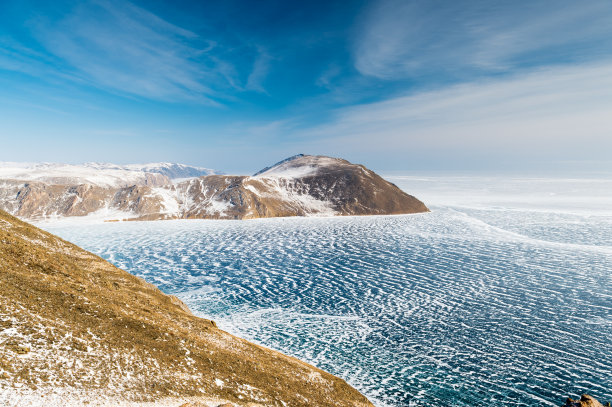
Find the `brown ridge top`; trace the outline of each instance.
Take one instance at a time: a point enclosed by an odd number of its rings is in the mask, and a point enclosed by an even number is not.
[[[179,299],[164,294],[154,286],[59,238],[0,211],[0,388],[14,389],[0,393],[0,399],[25,393],[44,396],[63,389],[68,393],[94,397],[114,396],[126,400],[159,400],[169,397],[208,397],[242,406],[373,406],[366,398],[341,379],[296,359],[233,336],[217,328],[214,322],[193,316]]]

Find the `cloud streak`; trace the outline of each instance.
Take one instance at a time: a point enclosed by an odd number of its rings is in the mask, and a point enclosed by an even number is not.
[[[267,76],[269,71],[272,59],[262,48],[257,48],[258,54],[253,65],[253,68],[247,79],[245,89],[250,90],[261,92],[266,92],[264,87],[263,82]]]
[[[205,84],[216,75],[213,65],[207,70],[202,68],[202,62],[215,47],[213,42],[200,39],[196,34],[169,23],[149,12],[129,3],[101,0],[78,5],[65,19],[52,23],[38,22],[35,31],[42,45],[53,55],[61,59],[76,76],[92,85],[122,93],[164,100],[196,100],[212,102],[212,98],[218,94]]]
[[[459,161],[475,155],[512,158],[524,163],[524,157],[539,157],[546,160],[576,158],[580,156],[605,159],[612,146],[612,63],[542,69],[521,76],[462,84],[373,103],[337,109],[331,121],[322,125],[298,131],[303,149],[345,150],[358,154],[385,154],[428,157],[434,162],[437,156],[452,153]]]
[[[249,90],[266,93],[263,83],[267,75],[272,58],[256,44],[248,43],[220,33],[216,39],[214,30],[203,29],[204,33],[196,33],[171,23],[148,11],[131,3],[117,0],[90,0],[78,3],[58,18],[38,16],[30,20],[28,26],[35,42],[26,45],[9,37],[0,37],[0,69],[21,72],[57,85],[63,83],[79,86],[90,86],[117,94],[140,97],[167,102],[186,102],[218,105],[235,99],[234,93]]]
[[[364,75],[385,79],[394,79],[448,73],[464,77],[468,73],[499,72],[518,67],[532,67],[538,65],[597,58],[612,46],[612,3],[604,0],[597,0],[586,3],[536,1],[523,3],[496,1],[475,1],[465,2],[380,0],[370,8],[359,25],[353,49],[354,65]]]

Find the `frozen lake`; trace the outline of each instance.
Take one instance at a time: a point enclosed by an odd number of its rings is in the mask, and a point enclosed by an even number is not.
[[[267,219],[247,221],[218,221],[200,220],[87,224],[70,221],[40,225],[47,229],[103,257],[184,300],[197,314],[215,319],[223,329],[305,360],[346,379],[379,406],[433,405],[438,406],[476,406],[494,403],[507,406],[560,406],[568,395],[591,394],[603,401],[612,400],[612,185],[611,179],[545,179],[406,176],[388,176],[390,180],[425,202],[433,213],[401,216]]]

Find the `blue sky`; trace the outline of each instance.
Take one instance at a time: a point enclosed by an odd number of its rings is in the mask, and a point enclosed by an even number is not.
[[[182,162],[232,172],[249,172],[296,153],[322,154],[343,157],[381,171],[530,171],[535,172],[611,170],[612,162],[612,1],[598,1],[346,1],[220,1],[54,1],[3,0],[0,4],[0,161],[114,162],[119,163],[162,161]]]

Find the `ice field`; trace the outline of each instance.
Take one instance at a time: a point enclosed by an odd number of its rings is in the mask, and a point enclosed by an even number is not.
[[[101,256],[184,300],[197,314],[215,319],[222,329],[306,360],[347,380],[379,406],[472,406],[496,404],[507,406],[560,406],[567,396],[588,393],[603,401],[612,401],[612,180],[603,178],[581,179],[554,179],[388,176],[390,180],[427,203],[432,213],[400,216],[266,219],[246,221],[195,220],[85,224],[73,221],[44,224],[40,226]]]

